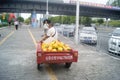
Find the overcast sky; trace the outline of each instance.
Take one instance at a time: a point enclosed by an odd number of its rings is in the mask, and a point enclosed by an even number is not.
[[[107,4],[105,3],[109,0],[81,0],[79,1],[88,2],[96,3],[103,4]],[[25,19],[29,17],[31,14],[21,14],[21,16],[25,18]],[[37,19],[40,19],[38,18],[42,15],[37,15]],[[68,3],[70,1],[68,0],[63,0]]]

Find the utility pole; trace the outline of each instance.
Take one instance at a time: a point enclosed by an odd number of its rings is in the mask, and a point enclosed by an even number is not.
[[[78,44],[78,33],[79,21],[79,7],[80,5],[79,0],[77,0],[76,3],[76,22],[75,35],[75,43]]]
[[[48,19],[49,12],[48,11],[48,0],[46,2],[46,18]]]

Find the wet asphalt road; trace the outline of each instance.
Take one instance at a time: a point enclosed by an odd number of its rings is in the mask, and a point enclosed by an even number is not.
[[[48,65],[44,64],[42,65],[42,69],[39,71],[37,70],[36,65],[36,53],[35,55],[36,50],[35,46],[29,33],[28,29],[30,29],[31,32],[37,41],[40,40],[42,33],[43,35],[43,30],[39,28],[29,28],[26,26],[21,26],[23,27],[17,30],[19,31],[17,31],[13,29],[3,29],[6,31],[0,31],[3,35],[4,32],[8,32],[5,35],[9,34],[11,31],[15,31],[14,32],[10,37],[6,39],[6,41],[1,44],[0,47],[0,80],[56,80],[54,79],[61,80],[120,80],[120,61],[118,58],[110,57],[112,56],[105,54],[107,53],[102,53],[98,51],[94,50],[92,50],[89,48],[82,45],[75,45],[73,41],[60,35],[59,34],[59,39],[65,43],[69,44],[71,46],[75,49],[79,51],[79,59],[77,63],[73,63],[70,69],[65,69],[63,64],[55,65],[57,64],[46,66]],[[1,38],[0,41],[1,41],[6,37],[4,36],[5,37],[0,37]],[[48,68],[49,67],[52,71],[46,68]]]

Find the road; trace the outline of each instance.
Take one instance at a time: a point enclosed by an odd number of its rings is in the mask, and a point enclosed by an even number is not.
[[[120,76],[119,78],[120,72],[120,60],[116,58],[110,56],[105,53],[101,53],[95,50],[91,50],[91,48],[86,47],[82,45],[77,45],[72,41],[68,38],[64,37],[61,35],[59,35],[59,39],[65,43],[70,45],[71,46],[75,49],[78,50],[79,54],[78,62],[77,63],[73,63],[70,69],[65,69],[63,64],[50,64],[52,65],[44,64],[42,65],[42,69],[40,70],[41,71],[37,70],[36,57],[36,45],[35,47],[36,42],[34,42],[40,40],[42,33],[43,35],[43,30],[39,28],[29,28],[29,27],[25,25],[21,28],[17,30],[11,29],[4,29],[3,33],[1,30],[2,35],[4,32],[4,31],[8,33],[2,37],[0,37],[1,38],[0,43],[0,80],[120,80]],[[6,37],[7,35],[7,39]]]

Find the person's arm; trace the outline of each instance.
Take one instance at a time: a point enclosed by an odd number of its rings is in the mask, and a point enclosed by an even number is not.
[[[46,39],[50,37],[51,33],[51,31],[50,28],[47,32],[47,35],[46,33],[40,42],[42,42],[46,40]]]
[[[40,42],[42,42],[46,40],[46,39],[50,37],[46,35],[45,35]]]

